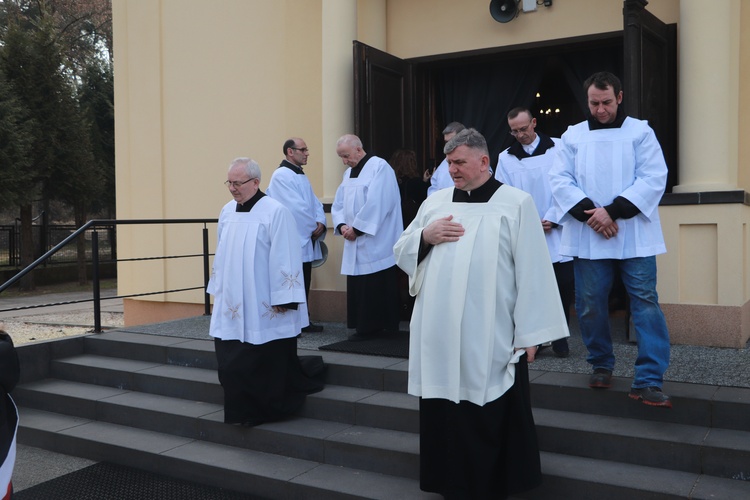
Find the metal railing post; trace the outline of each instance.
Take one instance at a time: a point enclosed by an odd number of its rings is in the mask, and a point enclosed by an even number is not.
[[[211,315],[210,306],[210,296],[207,290],[208,283],[210,278],[209,257],[209,248],[208,229],[204,223],[204,227],[202,231],[203,239],[203,257],[204,279],[204,315]]]
[[[92,272],[94,312],[94,333],[102,333],[101,316],[101,304],[100,283],[99,260],[99,254],[98,233],[95,229],[92,233]]]
[[[5,282],[0,284],[0,293],[8,289],[37,267],[41,265],[87,230],[92,227],[92,288],[93,298],[89,299],[6,309],[0,309],[0,312],[12,311],[22,309],[60,305],[84,302],[94,302],[94,332],[102,333],[101,302],[101,278],[102,274],[99,237],[96,227],[107,227],[114,236],[110,242],[114,257],[117,237],[115,229],[119,225],[172,224],[203,224],[203,259],[204,281],[203,286],[205,298],[205,314],[210,316],[211,310],[210,295],[206,292],[210,278],[211,269],[209,263],[210,256],[207,224],[218,223],[218,219],[129,219],[125,220],[96,219],[86,222],[45,253]],[[201,288],[201,285],[187,288],[137,293],[126,295],[109,297],[105,299],[120,299],[178,292],[194,291]],[[201,254],[133,258],[127,259],[112,259],[116,262],[147,261],[181,258],[199,258]],[[17,223],[12,234],[16,235]]]

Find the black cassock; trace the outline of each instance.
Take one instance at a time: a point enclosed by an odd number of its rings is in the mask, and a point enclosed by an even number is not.
[[[515,380],[513,386],[499,398],[482,406],[466,401],[454,402],[444,399],[420,399],[420,486],[422,490],[440,493],[448,500],[496,500],[540,486],[542,479],[538,442],[530,403],[528,365],[523,355],[515,367]],[[455,188],[452,201],[462,203],[486,203],[503,183],[492,179],[470,193]]]

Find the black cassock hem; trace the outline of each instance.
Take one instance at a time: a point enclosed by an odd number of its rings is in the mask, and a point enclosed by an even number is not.
[[[400,303],[398,283],[397,267],[395,265],[384,270],[369,274],[353,276],[347,276],[347,327],[356,329],[357,333],[364,336],[376,334],[384,330],[389,331],[398,331],[400,319]]]
[[[457,404],[445,399],[420,399],[420,488],[425,491],[440,493],[447,499],[490,499],[494,500],[537,487],[542,481],[538,444],[530,403],[527,359],[523,357],[516,367],[515,383],[503,396],[481,407],[465,400]]]
[[[297,354],[297,338],[275,340],[264,344],[255,345],[234,340],[215,339],[215,349],[217,357],[219,380],[224,391],[224,423],[237,423],[251,426],[288,417],[298,411],[304,402],[306,395],[322,390],[325,366],[321,356],[304,356],[304,366]]]

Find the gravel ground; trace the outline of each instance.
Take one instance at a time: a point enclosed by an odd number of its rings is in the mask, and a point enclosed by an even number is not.
[[[63,337],[82,335],[93,331],[94,325],[94,316],[92,312],[71,312],[18,317],[0,320],[0,328],[8,333],[16,346]],[[102,328],[113,328],[123,326],[123,313],[101,312]]]

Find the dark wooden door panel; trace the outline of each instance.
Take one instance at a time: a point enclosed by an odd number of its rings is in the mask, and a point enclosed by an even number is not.
[[[413,110],[411,72],[411,65],[401,59],[356,41],[354,41],[355,133],[363,140],[365,151],[388,159],[397,148],[414,148],[412,116]]]
[[[677,111],[676,48],[677,39],[675,26],[665,24],[645,9],[647,2],[643,0],[624,0],[624,50],[625,72],[623,81],[625,110],[631,116],[648,120],[661,144],[669,170],[667,185],[668,193],[677,182]]]

